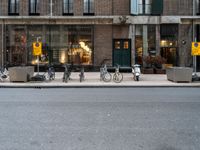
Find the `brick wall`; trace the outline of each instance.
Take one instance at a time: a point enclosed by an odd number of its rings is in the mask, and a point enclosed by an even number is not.
[[[95,15],[104,15],[102,16],[109,15],[129,15],[130,9],[130,0],[95,0]],[[193,9],[192,5],[193,0],[164,0],[164,10],[163,14],[166,15],[192,15],[192,11]],[[49,0],[41,0],[40,3],[40,16],[44,16],[49,14],[49,9],[50,7]],[[53,15],[62,15],[62,10],[63,5],[62,0],[52,0],[53,4]],[[82,16],[83,14],[83,0],[74,0],[74,15],[77,16]],[[20,15],[27,16],[29,12],[29,0],[20,0]],[[0,14],[4,16],[8,14],[8,0],[1,0],[0,7]]]
[[[115,25],[117,26],[113,26],[113,38],[115,39],[119,39],[123,38],[127,39],[129,36],[129,26],[125,25]]]
[[[41,16],[45,16],[50,14],[49,7],[50,9],[49,0],[43,0],[39,2],[41,3],[40,10],[40,14]]]
[[[129,15],[130,13],[130,2],[129,1],[131,0],[113,0],[113,15]]]
[[[104,16],[108,15],[112,15],[113,12],[111,11],[113,11],[112,6],[112,0],[96,0],[95,3],[95,15],[99,15],[102,16],[100,15]]]
[[[4,16],[8,15],[8,0],[1,0],[0,8],[1,7],[0,9],[1,13],[2,16]]]
[[[83,16],[83,1],[81,0],[75,0],[74,3],[74,15],[77,16]]]
[[[110,15],[129,15],[129,11],[130,7],[129,0],[95,0],[95,15],[103,15],[101,16]],[[53,14],[54,16],[58,15],[58,16],[62,15],[63,4],[62,0],[52,0],[53,4]],[[20,10],[19,12],[21,16],[25,16],[29,15],[29,0],[20,0]],[[77,16],[82,16],[83,14],[83,0],[74,0],[74,15]],[[40,15],[43,16],[48,15],[49,13],[50,3],[49,5],[49,0],[41,0],[40,3]],[[0,8],[2,16],[3,15],[8,15],[8,0],[1,0]]]
[[[96,25],[94,29],[94,48],[95,46],[94,55],[94,65],[99,65],[103,60],[103,59],[107,58],[112,59],[112,26],[110,25]],[[112,64],[112,60],[110,60],[109,62],[110,66]]]
[[[180,15],[192,15],[193,8],[192,4],[193,6],[193,0],[164,0],[164,3],[163,7],[164,5],[163,15],[172,15],[176,16],[177,14],[177,16]]]

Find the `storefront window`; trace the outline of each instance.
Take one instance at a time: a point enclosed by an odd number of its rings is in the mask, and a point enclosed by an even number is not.
[[[178,25],[172,24],[163,24],[165,25],[161,25],[161,39],[160,44],[161,48],[160,52],[161,56],[165,58],[167,62],[166,63],[167,65],[172,66],[176,66],[178,61]]]
[[[136,25],[136,30],[135,45],[136,50],[135,54],[136,52],[135,57],[135,62],[139,64],[142,64],[143,50],[143,30],[142,25]]]
[[[135,62],[142,65],[143,63],[143,58],[145,54],[148,55],[156,55],[156,26],[154,25],[147,25],[149,26],[143,25],[136,25],[136,29],[135,44],[136,51]],[[144,29],[144,26],[147,27],[145,31]],[[145,50],[146,48],[146,53],[144,52]]]
[[[154,25],[148,25],[148,54],[152,56],[152,55],[156,55],[156,26]]]
[[[31,64],[35,65],[37,62],[37,57],[33,55],[33,42],[38,41],[42,43],[42,53],[39,57],[39,63],[44,65],[49,63],[58,64],[68,63],[79,64],[90,65],[92,64],[93,42],[93,26],[70,26],[56,25],[58,26],[52,25],[31,25],[25,26],[15,25],[7,25],[7,32],[6,30],[8,36],[6,42],[6,46],[8,55],[5,57],[10,65],[14,65]]]
[[[6,43],[6,63],[8,64],[10,63],[14,65],[19,65],[25,64],[27,57],[26,58],[27,50],[27,38],[24,26],[17,26],[11,25],[6,27],[6,36],[7,34]]]

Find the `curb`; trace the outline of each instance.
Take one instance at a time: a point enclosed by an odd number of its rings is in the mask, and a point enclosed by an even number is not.
[[[66,86],[60,85],[47,85],[49,86],[43,85],[19,85],[21,86],[15,85],[0,85],[0,88],[26,88],[39,89],[56,88],[200,88],[200,87],[199,83],[198,85],[64,85]]]

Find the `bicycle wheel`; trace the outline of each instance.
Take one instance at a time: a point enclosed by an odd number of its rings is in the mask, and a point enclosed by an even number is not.
[[[102,78],[104,82],[110,82],[112,78],[111,74],[108,72],[106,72],[103,76],[103,78]]]
[[[123,76],[122,73],[115,73],[113,76],[113,81],[117,83],[119,83],[123,80]]]
[[[84,75],[81,75],[80,73],[80,82],[84,81]]]
[[[55,80],[55,72],[53,72],[52,75],[52,80]]]
[[[63,82],[66,82],[64,83],[68,82],[69,79],[67,74],[65,72],[63,78]]]
[[[136,81],[139,81],[139,76],[136,76]]]

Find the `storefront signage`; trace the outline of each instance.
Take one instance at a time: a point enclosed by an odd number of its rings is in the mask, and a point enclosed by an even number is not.
[[[33,45],[33,55],[37,56],[42,54],[42,43],[40,42],[34,42]]]
[[[192,54],[193,56],[200,55],[200,42],[192,42]]]

